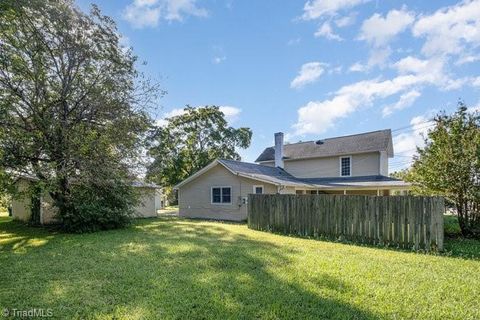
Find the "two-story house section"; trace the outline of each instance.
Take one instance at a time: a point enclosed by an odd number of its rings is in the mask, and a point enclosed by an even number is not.
[[[247,196],[251,193],[315,194],[374,195],[388,196],[394,192],[402,194],[411,186],[403,181],[388,177],[388,159],[394,156],[391,130],[381,130],[359,134],[290,144],[284,144],[284,133],[276,133],[274,137],[274,146],[266,148],[258,157],[255,164],[230,160],[216,160],[175,187],[178,191],[179,201],[179,212],[181,216],[231,220],[244,220],[247,216]]]

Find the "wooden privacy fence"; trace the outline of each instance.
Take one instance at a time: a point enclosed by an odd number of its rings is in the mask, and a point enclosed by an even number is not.
[[[390,196],[319,195],[250,194],[248,202],[248,226],[252,229],[304,236],[321,237],[336,239],[343,239],[355,242],[362,243],[397,246],[403,248],[433,250],[443,250],[444,229],[443,225],[444,199],[440,197]]]

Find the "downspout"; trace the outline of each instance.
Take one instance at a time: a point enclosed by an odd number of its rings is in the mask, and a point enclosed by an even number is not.
[[[241,177],[240,177],[238,172],[237,171],[236,175],[239,180],[239,192],[238,207],[241,208],[244,203],[243,199],[242,190],[242,186]]]

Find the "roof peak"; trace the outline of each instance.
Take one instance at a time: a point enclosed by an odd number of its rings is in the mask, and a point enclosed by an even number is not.
[[[343,138],[352,137],[361,135],[365,135],[375,133],[383,132],[387,131],[391,131],[391,129],[379,129],[381,130],[376,130],[367,132],[352,134],[345,135],[332,137],[326,138],[317,139],[313,140],[303,141],[292,143],[288,143],[284,145],[288,145],[303,144],[308,143],[314,143],[319,140],[323,141],[328,140]]]
[[[271,168],[269,169],[274,168],[281,169],[281,170],[286,172],[283,168],[275,167],[274,167],[267,165],[257,163],[241,161],[240,160],[226,159],[216,159],[221,162],[223,161],[227,161],[234,162],[238,163],[251,165],[264,167]]]

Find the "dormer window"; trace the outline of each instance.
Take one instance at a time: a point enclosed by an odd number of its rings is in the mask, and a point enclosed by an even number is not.
[[[344,157],[340,157],[340,176],[343,177],[347,177],[351,176],[351,156],[346,156]]]

